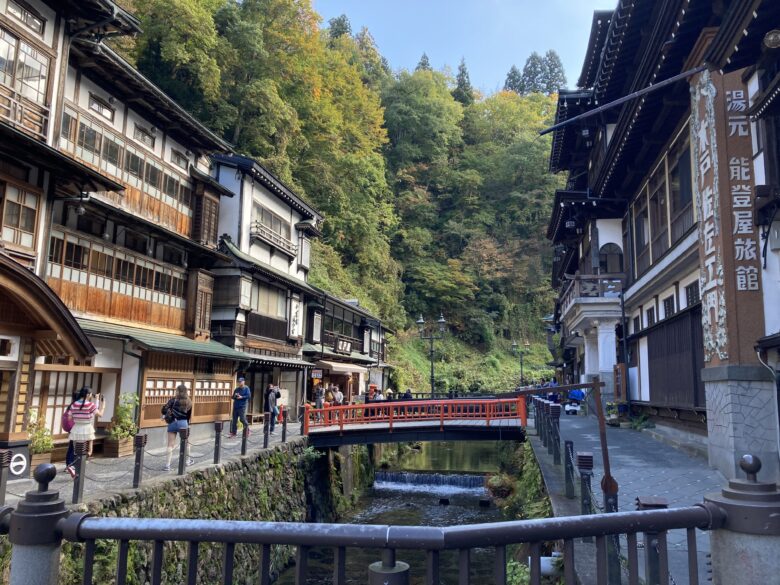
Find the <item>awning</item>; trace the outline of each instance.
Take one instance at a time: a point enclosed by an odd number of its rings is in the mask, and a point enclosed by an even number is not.
[[[329,349],[321,344],[316,344],[304,343],[302,350],[303,354],[311,354],[318,355],[322,357],[332,357],[344,359],[349,359],[354,362],[359,362],[371,367],[376,366],[376,360],[365,354],[354,352],[348,355],[338,353]]]
[[[285,368],[286,367],[299,369],[304,368],[310,368],[315,367],[313,363],[301,359],[280,357],[263,355],[258,355],[250,353],[246,354],[254,361],[262,365]]]
[[[327,369],[335,373],[356,374],[369,372],[366,368],[357,365],[321,360],[316,363],[317,368]]]
[[[196,341],[183,335],[171,333],[165,333],[112,323],[96,321],[85,319],[76,319],[86,334],[95,336],[129,340],[146,350],[170,353],[180,353],[197,356],[246,362],[252,360],[255,356],[240,352],[216,341]]]

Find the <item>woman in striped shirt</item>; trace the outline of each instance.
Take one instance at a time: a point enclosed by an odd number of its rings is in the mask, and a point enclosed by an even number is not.
[[[69,440],[75,444],[77,442],[87,442],[87,455],[91,458],[95,434],[95,417],[102,417],[105,407],[105,403],[101,395],[98,395],[97,404],[93,402],[94,396],[88,386],[83,386],[79,392],[76,398],[70,406],[70,411],[74,424],[69,434]],[[72,465],[68,465],[68,470],[71,475],[74,475]]]

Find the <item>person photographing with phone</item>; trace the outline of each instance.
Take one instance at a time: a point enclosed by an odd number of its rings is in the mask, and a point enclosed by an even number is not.
[[[247,407],[251,397],[251,389],[245,385],[245,377],[238,377],[238,386],[235,388],[232,396],[233,400],[233,407],[231,424],[229,438],[235,438],[237,433],[237,426],[239,418],[244,427],[248,428],[249,426],[246,416]]]

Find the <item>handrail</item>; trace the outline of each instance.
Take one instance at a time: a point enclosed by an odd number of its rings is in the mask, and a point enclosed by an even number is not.
[[[492,420],[501,419],[518,418],[523,426],[527,426],[527,412],[525,399],[518,395],[510,398],[477,400],[471,399],[421,400],[408,401],[400,400],[369,402],[362,404],[331,406],[316,409],[307,404],[304,426],[304,434],[308,434],[311,429],[338,426],[342,432],[345,424],[354,425],[377,423],[387,423],[389,432],[393,431],[393,425],[404,422],[415,422],[438,421],[442,429],[447,420],[484,420],[489,427]]]
[[[289,239],[275,232],[270,228],[258,220],[254,220],[251,224],[250,231],[250,237],[259,237],[265,240],[269,243],[294,256],[297,254],[297,248],[298,246]]]
[[[174,541],[321,546],[328,547],[339,546],[375,548],[445,550],[600,536],[624,533],[659,532],[668,530],[697,528],[707,530],[719,528],[725,521],[725,514],[717,505],[706,503],[687,507],[603,514],[450,526],[446,527],[243,521],[234,520],[94,517],[76,512],[60,522],[59,527],[65,540],[78,541],[102,539],[146,541]]]

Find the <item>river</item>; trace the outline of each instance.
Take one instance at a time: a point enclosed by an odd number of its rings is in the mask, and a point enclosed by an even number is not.
[[[408,454],[393,470],[378,471],[375,485],[361,497],[351,514],[341,520],[345,523],[439,526],[501,521],[502,516],[492,503],[489,508],[480,507],[480,500],[487,497],[484,485],[484,474],[497,471],[498,466],[495,442],[433,442],[422,444],[422,449]],[[368,580],[368,565],[382,559],[380,550],[347,549],[347,584],[364,585]],[[331,549],[313,548],[310,552],[308,585],[323,585],[332,583],[333,553]],[[474,549],[472,553],[472,582],[492,582],[493,549]],[[398,550],[397,559],[411,564],[411,585],[423,584],[425,575],[425,552]],[[457,558],[455,550],[440,554],[442,583],[454,583],[458,581]],[[286,570],[278,581],[283,585],[293,585],[294,579],[293,570]],[[449,505],[440,504],[441,498],[448,499]]]

